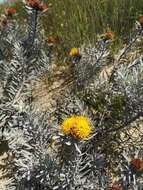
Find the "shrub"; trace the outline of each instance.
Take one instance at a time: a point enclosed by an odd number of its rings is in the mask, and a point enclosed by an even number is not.
[[[142,189],[143,184],[142,180],[143,170],[142,139],[142,124],[141,117],[143,116],[142,77],[142,55],[140,55],[129,63],[124,63],[128,54],[136,48],[136,43],[141,39],[143,32],[142,24],[140,20],[136,23],[136,27],[129,43],[114,57],[113,62],[108,63],[110,55],[110,45],[114,39],[113,32],[108,31],[99,38],[94,46],[90,44],[86,44],[82,47],[72,49],[67,60],[70,65],[64,74],[70,74],[64,80],[60,87],[66,86],[63,97],[57,95],[56,104],[54,110],[44,112],[35,109],[32,93],[33,84],[37,81],[46,73],[51,77],[50,73],[54,62],[52,46],[45,43],[40,32],[37,32],[37,23],[38,15],[48,7],[42,4],[37,0],[33,0],[24,2],[29,18],[28,27],[26,33],[12,18],[5,15],[7,21],[6,25],[2,26],[0,39],[1,43],[0,72],[1,98],[0,104],[1,148],[0,154],[7,153],[7,158],[2,165],[4,157],[1,157],[1,164],[4,171],[2,175],[5,177],[5,189],[29,190],[33,189],[38,190],[50,189],[54,190],[59,189],[67,190],[82,189],[94,190],[109,189]],[[64,98],[64,103],[60,101]],[[62,127],[63,133],[60,132]],[[60,121],[62,124],[60,128]]]

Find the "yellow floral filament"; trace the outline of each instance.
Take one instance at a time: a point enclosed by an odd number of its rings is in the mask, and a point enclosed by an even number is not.
[[[65,135],[67,135],[71,134],[74,138],[79,139],[84,139],[88,138],[92,130],[92,128],[89,121],[86,117],[82,116],[72,116],[70,117],[65,119],[60,127],[61,127],[61,129]]]

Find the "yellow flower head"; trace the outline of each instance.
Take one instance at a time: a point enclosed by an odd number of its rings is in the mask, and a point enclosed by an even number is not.
[[[92,128],[89,121],[86,117],[82,116],[72,116],[68,118],[66,118],[63,122],[61,126],[60,126],[64,134],[69,135],[67,134],[71,134],[74,138],[78,139],[82,140],[80,139],[85,139],[89,137],[90,133],[92,132]]]
[[[69,53],[70,56],[79,56],[80,55],[79,50],[78,48],[72,48]]]

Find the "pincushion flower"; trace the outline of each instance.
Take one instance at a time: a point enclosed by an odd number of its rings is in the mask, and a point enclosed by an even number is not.
[[[29,7],[33,8],[38,9],[39,7],[40,2],[39,2],[36,0],[26,0],[26,3]]]
[[[115,34],[111,31],[107,31],[109,32],[104,33],[102,36],[105,41],[109,40],[113,40],[115,36]]]
[[[47,4],[43,3],[38,0],[27,0],[25,1],[27,5],[28,6],[39,11],[44,11],[48,9],[48,8]]]
[[[133,166],[137,171],[143,171],[143,160],[142,160],[138,158],[133,158],[135,159],[132,159],[130,163],[132,167]]]
[[[16,13],[16,9],[12,7],[9,7],[5,9],[5,13],[7,16],[11,16],[15,14]]]
[[[140,16],[138,19],[138,21],[143,28],[143,16]]]
[[[62,132],[66,135],[70,135],[69,134],[73,136],[74,138],[79,139],[79,140],[88,138],[92,131],[92,128],[90,122],[86,117],[82,116],[72,116],[70,117],[65,119],[60,127],[61,127]]]
[[[51,46],[57,43],[58,42],[58,38],[53,36],[49,36],[46,40],[47,43],[49,43],[47,44]]]
[[[79,56],[80,55],[79,50],[79,49],[74,47],[74,48],[71,49],[69,53],[70,56]]]

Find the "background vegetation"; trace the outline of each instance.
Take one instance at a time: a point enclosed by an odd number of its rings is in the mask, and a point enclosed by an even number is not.
[[[97,35],[108,30],[113,30],[118,38],[119,35],[122,40],[117,39],[115,44],[121,44],[121,41],[126,42],[129,37],[129,32],[132,28],[134,23],[138,16],[143,13],[143,0],[84,0],[45,0],[44,2],[48,3],[49,9],[47,13],[42,16],[41,22],[48,37],[50,35],[58,37],[58,41],[60,52],[67,52],[68,49],[74,46],[79,46],[79,44],[83,44],[85,42],[93,42]],[[25,12],[23,7],[22,9],[22,2],[16,1],[12,3],[14,7],[16,7],[18,11],[17,18],[21,23],[25,17]]]

